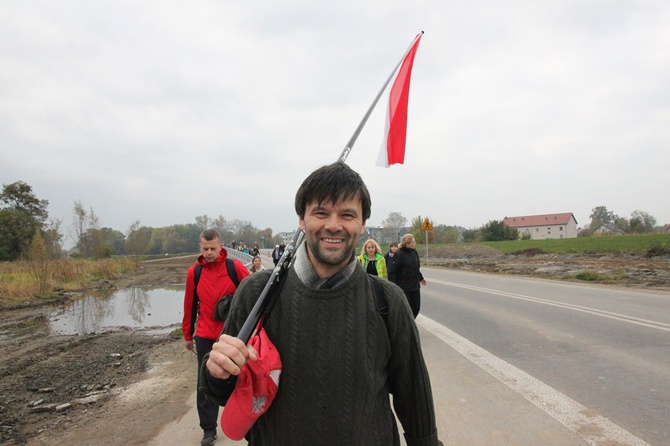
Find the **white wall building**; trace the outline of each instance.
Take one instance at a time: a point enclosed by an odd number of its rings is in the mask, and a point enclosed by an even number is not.
[[[292,239],[295,233],[296,232],[281,232],[277,234],[282,237],[281,238],[284,243],[284,244],[288,244]]]
[[[520,236],[529,235],[531,239],[547,239],[576,238],[578,234],[577,227],[577,221],[572,213],[558,213],[556,214],[548,214],[527,216],[509,217],[504,218],[503,223],[509,227],[519,230]]]

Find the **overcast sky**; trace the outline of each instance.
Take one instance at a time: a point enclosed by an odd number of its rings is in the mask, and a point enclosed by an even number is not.
[[[3,0],[0,7],[0,183],[27,182],[38,198],[49,200],[49,215],[71,225],[75,199],[97,214],[101,225],[125,232],[135,220],[153,228],[194,222],[197,215],[251,221],[257,228],[291,232],[298,228],[292,200],[300,183],[313,169],[336,160],[380,88],[418,32],[425,31],[416,56],[412,78],[405,164],[385,168],[375,167],[384,127],[385,97],[379,102],[346,161],[363,176],[372,194],[373,207],[368,226],[377,226],[394,211],[406,217],[427,216],[435,223],[473,228],[509,216],[573,212],[580,227],[588,224],[591,210],[600,205],[627,219],[635,209],[650,213],[661,224],[670,223],[670,1],[425,1],[306,1],[263,2],[210,0],[173,1]]]

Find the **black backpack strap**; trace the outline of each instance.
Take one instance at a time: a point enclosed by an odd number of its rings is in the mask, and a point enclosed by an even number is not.
[[[199,302],[199,298],[197,292],[197,288],[201,273],[202,268],[201,264],[197,263],[194,270],[194,293],[192,302],[191,313],[190,333],[192,337],[195,332],[195,325]]]
[[[388,315],[389,313],[388,304],[385,298],[383,288],[378,277],[373,275],[368,274],[369,279],[375,296],[375,302],[377,310],[382,317],[388,331]]]
[[[238,285],[239,287],[239,280],[234,266],[234,262],[231,258],[226,258],[226,265],[228,274],[237,289]]]
[[[197,286],[200,278],[202,267],[201,263],[197,263],[195,267],[194,274],[194,282],[195,286],[194,291],[196,293],[195,295],[197,298]]]

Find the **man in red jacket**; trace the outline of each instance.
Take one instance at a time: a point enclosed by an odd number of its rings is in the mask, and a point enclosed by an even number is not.
[[[236,286],[228,274],[226,262],[227,258],[227,251],[222,248],[219,233],[211,228],[201,232],[199,245],[201,254],[197,259],[197,263],[191,266],[187,272],[182,327],[186,349],[193,351],[197,354],[198,370],[200,370],[203,357],[212,350],[212,345],[219,339],[224,323],[214,320],[214,314],[216,307],[216,302],[222,297],[229,294],[234,294]],[[200,424],[204,433],[201,446],[212,446],[216,438],[216,432],[219,409],[217,404],[209,400],[198,389],[197,394],[197,406]],[[247,268],[239,261],[233,260],[235,270],[239,282],[250,274]],[[201,265],[201,270],[197,288],[197,301],[195,294],[195,270],[197,264]]]

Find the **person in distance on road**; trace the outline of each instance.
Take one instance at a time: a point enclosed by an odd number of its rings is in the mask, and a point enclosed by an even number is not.
[[[361,254],[357,258],[368,274],[374,275],[384,279],[388,279],[385,257],[381,254],[381,249],[375,240],[369,238],[364,244],[361,250]]]
[[[415,249],[416,245],[416,240],[412,234],[407,234],[402,237],[400,247],[394,256],[394,260],[389,270],[389,280],[399,286],[404,292],[411,308],[415,319],[419,313],[421,300],[420,293],[421,286],[426,286],[427,283],[420,270],[420,261],[419,256]]]
[[[391,242],[390,245],[389,250],[384,256],[386,263],[387,271],[387,273],[394,261],[395,252],[396,253],[398,249],[398,243],[396,242]]]
[[[182,322],[183,335],[186,349],[197,353],[198,370],[201,368],[204,356],[211,350],[212,346],[222,331],[224,323],[214,320],[214,315],[217,301],[222,297],[234,293],[237,288],[227,273],[227,250],[222,247],[219,233],[213,229],[207,229],[201,233],[199,247],[201,253],[196,263],[190,267],[187,273],[184,300],[184,314]],[[216,438],[216,434],[219,406],[206,398],[204,394],[197,390],[197,408],[200,426],[203,432],[202,446],[212,446]],[[246,267],[237,260],[232,260],[239,281],[250,274]],[[195,278],[195,270],[197,264],[202,265],[196,291]],[[200,387],[198,374],[198,388]]]

